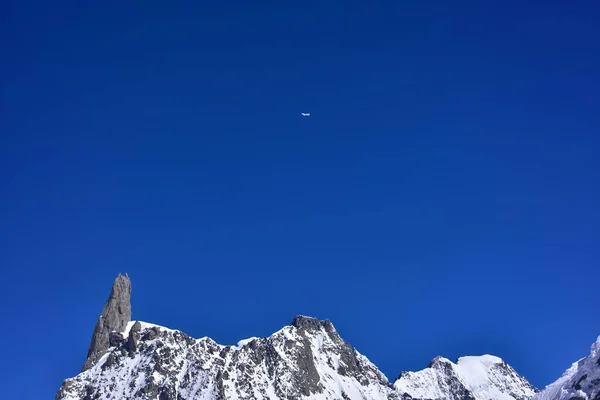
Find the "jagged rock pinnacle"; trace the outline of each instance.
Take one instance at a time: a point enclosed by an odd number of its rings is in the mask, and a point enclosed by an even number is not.
[[[96,323],[86,361],[82,369],[84,371],[90,368],[97,360],[101,358],[110,346],[110,336],[111,332],[123,332],[126,328],[127,324],[131,319],[131,306],[130,301],[131,287],[131,283],[127,274],[123,275],[119,274],[114,282],[108,299],[103,308],[102,313]]]

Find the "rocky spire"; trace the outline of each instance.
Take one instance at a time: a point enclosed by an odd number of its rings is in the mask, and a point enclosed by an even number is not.
[[[97,360],[101,358],[110,346],[110,335],[112,331],[121,332],[125,331],[127,324],[131,319],[131,306],[130,301],[131,287],[131,283],[127,274],[123,275],[119,274],[114,282],[108,299],[103,308],[101,316],[97,320],[91,342],[86,361],[82,369],[84,371],[92,367]]]

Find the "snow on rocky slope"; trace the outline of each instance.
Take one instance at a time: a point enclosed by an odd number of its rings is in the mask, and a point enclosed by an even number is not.
[[[181,332],[142,322],[131,322],[120,339],[113,334],[113,346],[93,366],[74,378],[65,381],[56,398],[61,400],[90,399],[211,399],[365,399],[393,399],[398,398],[385,377],[372,363],[341,339],[330,322],[299,316],[291,324],[267,338],[243,341],[239,346],[222,346],[207,338],[193,339]]]
[[[548,386],[533,398],[535,400],[600,400],[600,335],[591,348],[590,354],[576,362],[556,381]]]
[[[493,356],[463,357],[455,364],[441,357],[434,359],[429,368],[422,371],[405,373],[392,385],[372,363],[341,338],[331,322],[303,316],[295,316],[292,323],[267,338],[252,338],[240,341],[237,346],[222,346],[208,338],[194,339],[179,331],[139,321],[130,321],[131,314],[130,297],[131,287],[128,275],[118,275],[108,300],[96,325],[87,358],[80,374],[64,381],[56,396],[56,400],[96,400],[135,399],[158,400],[280,400],[385,400],[415,399],[441,400],[530,400],[536,390],[529,383],[501,360]]]
[[[538,391],[499,357],[488,355],[479,356],[461,357],[454,363],[444,357],[437,357],[432,360],[428,368],[417,372],[403,372],[394,384],[395,389],[406,398],[425,400],[455,399],[474,400],[528,400]]]

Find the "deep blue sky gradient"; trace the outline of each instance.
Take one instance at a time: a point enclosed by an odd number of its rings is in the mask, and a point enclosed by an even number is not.
[[[436,354],[448,357],[487,353],[501,356],[540,388],[556,379],[572,362],[585,355],[600,332],[598,289],[600,278],[600,111],[600,6],[599,2],[431,1],[188,2],[58,2],[11,0],[0,5],[0,124],[0,285],[2,361],[0,368],[5,398],[52,399],[62,379],[75,375],[83,363],[94,325],[117,272],[128,272],[133,280],[133,317],[179,329],[195,337],[209,336],[226,345],[247,337],[270,335],[300,313],[332,320],[342,335],[393,379],[403,370],[422,369]]]

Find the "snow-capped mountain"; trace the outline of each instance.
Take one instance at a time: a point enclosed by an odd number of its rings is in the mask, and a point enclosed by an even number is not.
[[[90,368],[64,383],[57,398],[65,400],[92,399],[254,399],[390,399],[396,398],[394,391],[376,367],[341,339],[330,322],[306,317],[296,317],[291,325],[264,339],[255,338],[242,341],[236,346],[222,346],[208,338],[194,339],[181,332],[142,322],[130,322],[119,340],[113,335],[113,347]]]
[[[576,362],[556,381],[548,386],[534,397],[533,400],[600,400],[600,335],[591,348],[590,354]]]
[[[94,331],[88,355],[81,373],[75,377],[65,380],[56,396],[56,400],[111,400],[120,399],[197,400],[251,399],[256,400],[302,399],[325,400],[397,400],[405,399],[450,400],[530,400],[536,390],[501,359],[491,356],[463,357],[455,364],[441,357],[434,359],[429,368],[422,371],[405,373],[392,385],[376,366],[342,339],[330,321],[301,316],[294,317],[292,323],[267,338],[252,338],[241,341],[235,346],[222,346],[208,338],[194,339],[179,331],[139,321],[131,321],[130,291],[131,287],[129,277],[118,275]]]
[[[425,400],[491,400],[528,400],[538,391],[500,358],[489,355],[462,357],[454,363],[444,357],[437,357],[432,360],[428,368],[417,372],[403,372],[394,384],[395,389],[406,398]]]

